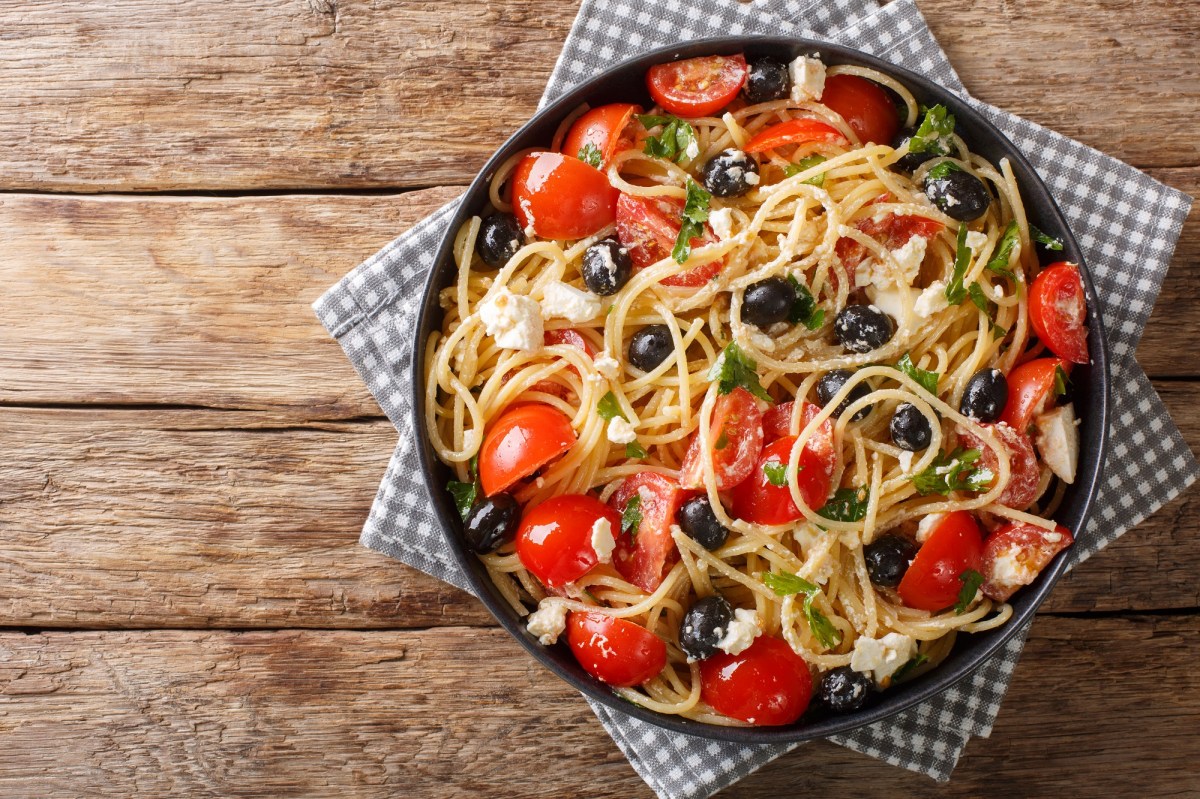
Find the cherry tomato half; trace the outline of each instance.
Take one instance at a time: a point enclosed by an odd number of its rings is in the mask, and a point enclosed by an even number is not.
[[[516,550],[521,563],[545,585],[552,588],[562,586],[583,576],[600,561],[592,543],[593,526],[601,519],[607,520],[614,536],[620,531],[620,515],[593,497],[586,495],[559,495],[524,511],[516,537]]]
[[[685,494],[674,480],[656,472],[644,471],[626,478],[610,498],[609,505],[621,515],[634,495],[640,496],[638,510],[642,516],[638,529],[620,533],[613,559],[615,567],[627,580],[648,592],[653,592],[661,583],[666,573],[679,557],[670,529],[685,498]]]
[[[641,106],[623,103],[614,103],[591,109],[579,117],[572,125],[563,143],[562,152],[567,155],[580,158],[585,147],[590,144],[599,151],[601,158],[601,168],[606,167],[616,154],[633,146],[634,137],[629,133],[629,124],[634,114],[641,114]]]
[[[836,465],[837,457],[833,420],[827,418],[810,436],[806,442],[805,447],[813,452],[826,467],[826,471],[831,474]],[[776,440],[790,435],[790,422],[795,402],[789,401],[772,407],[763,414],[764,443],[769,444]],[[801,411],[801,431],[820,413],[821,408],[815,404],[804,402]]]
[[[820,102],[840,114],[863,143],[872,142],[886,144],[892,141],[900,126],[899,114],[889,95],[881,86],[867,79],[851,75],[835,75],[826,80]]]
[[[619,241],[629,252],[635,266],[640,269],[670,257],[680,231],[684,202],[675,198],[661,197],[638,197],[621,193],[616,206],[616,221]],[[717,259],[664,279],[662,285],[682,287],[695,287],[704,285],[720,271],[724,260]],[[706,224],[703,235],[692,238],[690,244],[693,249],[716,242],[717,238]]]
[[[982,589],[984,594],[998,601],[1006,601],[1020,588],[1031,583],[1056,555],[1074,542],[1071,532],[1061,524],[1052,531],[1027,523],[1012,522],[998,529],[989,536],[984,545],[982,574],[986,577]]]
[[[1061,368],[1065,371],[1070,367],[1059,358],[1042,358],[1026,362],[1017,367],[1007,376],[1008,390],[1008,400],[999,420],[1016,430],[1023,432],[1027,430],[1033,418],[1044,406],[1047,399],[1053,395],[1057,369]]]
[[[591,358],[595,357],[595,349],[590,342],[577,330],[568,328],[544,330],[544,345],[548,347],[560,344],[565,344],[577,347],[582,350]],[[565,399],[570,395],[570,390],[562,383],[552,379],[546,379],[539,381],[531,386],[531,391],[546,393]],[[570,369],[578,375],[578,370],[572,365]]]
[[[812,677],[808,664],[782,639],[760,635],[750,647],[736,656],[721,652],[701,662],[701,697],[705,702],[724,715],[760,726],[774,726],[790,724],[798,720],[808,707],[812,693]]]
[[[490,495],[506,490],[519,480],[532,474],[540,468],[568,450],[574,444],[576,437],[569,418],[559,410],[543,403],[530,403],[513,407],[504,412],[486,432],[479,456],[479,474],[485,494]]]
[[[793,435],[776,440],[762,449],[762,454],[750,476],[732,489],[732,515],[737,518],[759,524],[782,524],[795,521],[804,517],[793,501],[788,483],[778,486],[772,483],[765,467],[777,468],[788,464],[792,450],[797,440]],[[807,445],[800,453],[798,481],[801,496],[810,509],[816,510],[824,505],[829,493],[831,479],[825,460]]]
[[[979,571],[982,563],[983,542],[980,528],[974,517],[967,511],[954,511],[946,514],[936,523],[903,577],[897,589],[906,606],[933,612],[955,605],[963,585],[960,576],[969,570]]]
[[[618,687],[632,687],[646,682],[661,672],[666,663],[667,651],[663,641],[636,623],[596,612],[573,611],[567,617],[567,638],[571,651],[585,671],[605,683]]]
[[[1085,322],[1087,310],[1085,296],[1078,265],[1060,262],[1048,267],[1035,278],[1029,292],[1029,307],[1030,321],[1036,334],[1055,355],[1073,363],[1088,364],[1087,329]]]
[[[856,229],[875,239],[889,249],[897,249],[904,246],[911,238],[918,236],[929,239],[939,234],[945,228],[941,222],[925,217],[905,215],[899,216],[888,213],[878,220],[873,216],[864,218],[855,224]],[[853,238],[843,237],[838,240],[835,247],[836,253],[847,270],[852,272],[867,255],[867,248]]]
[[[716,486],[719,491],[729,490],[749,477],[761,453],[763,441],[762,414],[757,399],[744,388],[737,387],[731,393],[719,396],[714,405],[709,433],[709,443],[713,448],[711,458]],[[700,449],[700,434],[696,431],[685,455],[681,470],[680,483],[686,489],[704,489],[703,466]]]
[[[734,99],[744,83],[748,70],[747,62],[742,54],[730,56],[705,56],[652,66],[647,72],[646,81],[649,92],[657,104],[670,113],[688,117],[707,116],[725,107]]]
[[[584,238],[613,222],[619,192],[611,186],[605,173],[573,157],[547,151],[526,155],[518,164],[512,176],[512,202],[517,220],[522,228],[532,227],[535,234],[543,239],[570,240]]]
[[[822,142],[844,146],[850,144],[845,136],[830,124],[809,118],[796,118],[769,127],[752,137],[744,148],[746,153],[756,153],[788,145],[799,144],[810,142]]]
[[[1010,475],[1009,482],[996,501],[999,504],[1018,510],[1026,508],[1037,498],[1040,479],[1040,469],[1030,436],[1003,423],[983,426],[992,430],[1009,455]],[[999,458],[996,452],[973,434],[965,430],[959,430],[959,442],[966,449],[981,449],[980,465],[992,470],[995,474],[999,474]]]

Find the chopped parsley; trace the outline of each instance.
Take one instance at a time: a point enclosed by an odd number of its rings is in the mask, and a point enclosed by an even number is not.
[[[578,158],[582,161],[598,169],[602,166],[602,154],[595,144],[589,142],[582,147],[578,153]]]
[[[954,607],[956,615],[960,615],[966,611],[974,600],[980,587],[984,581],[982,574],[974,569],[968,569],[960,574],[958,578],[963,584]]]
[[[932,153],[936,155],[944,155],[949,154],[948,137],[954,133],[955,125],[955,117],[949,113],[945,106],[939,104],[927,109],[924,117],[918,128],[909,141],[908,147],[910,153]]]
[[[1030,224],[1030,229],[1031,237],[1038,243],[1053,251],[1062,251],[1064,246],[1061,238],[1054,238],[1045,233],[1034,226]]]
[[[482,487],[477,472],[478,455],[470,459],[468,472],[471,482],[462,482],[450,479],[447,484],[447,489],[453,498],[461,518],[465,521],[471,509],[482,492]]]
[[[730,342],[710,369],[706,379],[718,382],[718,393],[727,395],[740,386],[755,396],[768,402],[772,401],[770,396],[760,383],[756,372],[757,363],[743,352],[736,342]]]
[[[1056,365],[1055,370],[1055,394],[1059,396],[1067,394],[1067,389],[1068,377],[1061,366]]]
[[[643,514],[641,510],[641,503],[642,499],[641,494],[635,492],[626,505],[622,513],[621,520],[621,532],[631,532],[631,536],[636,536],[643,519]]]
[[[617,417],[626,418],[615,396],[612,391],[608,391],[597,403],[597,413],[606,421],[610,421]]]
[[[936,180],[944,178],[951,172],[962,171],[962,168],[956,163],[952,161],[944,161],[937,164],[927,171],[925,178],[927,180]]]
[[[685,263],[690,256],[692,239],[704,234],[704,223],[708,220],[711,195],[692,179],[688,177],[687,181],[685,206],[682,215],[680,230],[671,254],[675,261],[681,264]]]
[[[963,282],[971,257],[971,249],[966,245],[967,229],[965,224],[960,226],[957,237],[956,248],[956,256],[951,278],[945,289],[945,295],[949,305],[960,305],[967,296],[967,292]]]
[[[648,454],[646,450],[636,440],[626,444],[625,454],[627,458],[633,458],[642,459],[646,458]]]
[[[1008,278],[1016,278],[1010,266],[1011,255],[1019,240],[1019,230],[1015,219],[1006,228],[998,244],[995,252],[985,266],[988,270]]]
[[[818,307],[815,299],[807,287],[803,284],[793,275],[789,275],[787,279],[795,292],[797,298],[789,312],[788,321],[792,324],[803,324],[810,330],[818,330],[823,323],[825,314],[824,309]]]
[[[763,464],[762,468],[770,484],[776,487],[781,487],[786,486],[788,482],[787,469],[787,464],[767,462]]]
[[[978,283],[972,283],[967,288],[968,295],[974,305],[991,319],[994,318],[994,313],[991,308],[989,301]]]
[[[804,594],[803,611],[812,633],[825,648],[831,648],[841,641],[842,634],[824,615],[813,606],[814,599],[821,593],[819,587],[796,575],[783,572],[769,572],[762,575],[763,582],[778,595],[783,596],[798,594]]]
[[[937,387],[940,377],[940,373],[922,369],[916,366],[911,359],[910,353],[906,353],[896,364],[895,368],[907,375],[933,395],[937,396]]]
[[[994,342],[1004,338],[1007,334],[1008,330],[993,322],[991,327],[991,331]]]
[[[829,159],[819,154],[813,154],[802,159],[797,163],[786,166],[784,170],[785,177],[789,178],[808,170]],[[815,176],[801,182],[803,183],[819,187],[823,186],[825,179],[826,173],[822,172]]]
[[[847,487],[838,489],[834,494],[816,513],[832,521],[851,522],[856,522],[861,520],[865,517],[870,498],[869,490],[862,488]]]
[[[914,671],[920,666],[929,660],[928,656],[922,653],[918,653],[899,668],[892,677],[893,683],[897,683],[909,676]]]
[[[921,495],[935,494],[948,494],[952,491],[986,491],[996,476],[990,468],[975,465],[981,457],[981,451],[977,449],[964,450],[960,448],[948,455],[942,453],[935,458],[931,466],[910,478]]]
[[[698,142],[694,128],[686,121],[671,115],[639,115],[638,118],[642,125],[648,129],[662,125],[662,133],[645,139],[644,154],[675,162],[692,157],[688,151],[697,152]]]

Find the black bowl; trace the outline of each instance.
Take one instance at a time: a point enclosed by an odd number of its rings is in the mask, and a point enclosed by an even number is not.
[[[436,295],[456,278],[452,247],[456,231],[469,216],[478,213],[488,203],[488,186],[495,169],[515,152],[533,146],[547,147],[560,121],[581,103],[637,102],[652,106],[644,85],[645,70],[654,64],[708,54],[770,55],[786,63],[801,53],[819,53],[826,64],[849,64],[876,68],[902,81],[924,105],[944,104],[956,115],[958,130],[973,150],[994,163],[1007,156],[1018,180],[1029,218],[1041,229],[1061,238],[1065,247],[1055,258],[1083,264],[1082,254],[1054,200],[1027,160],[998,130],[956,95],[920,76],[869,55],[848,48],[799,38],[765,37],[732,37],[703,40],[654,51],[620,64],[569,92],[539,112],[498,150],[470,186],[450,223],[426,285],[418,322],[412,375],[413,425],[419,439],[418,452],[432,507],[439,518],[449,547],[479,597],[504,628],[540,662],[585,695],[613,709],[667,729],[708,738],[749,743],[795,742],[841,734],[886,718],[941,693],[972,673],[1028,622],[1065,569],[1071,550],[1061,555],[1012,601],[1014,616],[1007,624],[990,632],[960,635],[951,655],[935,670],[885,692],[874,705],[855,713],[800,722],[791,726],[750,728],[711,725],[662,714],[625,702],[581,669],[563,642],[550,648],[538,644],[497,591],[476,556],[465,548],[461,534],[462,523],[444,486],[452,474],[435,457],[424,431],[424,342],[443,320]],[[1078,476],[1055,517],[1080,537],[1100,482],[1108,431],[1109,373],[1108,351],[1093,283],[1085,266],[1082,270],[1088,305],[1091,364],[1073,369],[1071,393],[1081,420],[1081,451]]]

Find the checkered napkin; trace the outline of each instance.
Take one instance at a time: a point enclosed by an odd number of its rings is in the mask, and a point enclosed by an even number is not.
[[[1200,468],[1133,355],[1157,296],[1191,199],[1125,164],[1046,129],[970,98],[911,0],[899,0],[881,9],[870,0],[757,0],[753,3],[707,0],[703,14],[679,0],[661,0],[651,12],[634,0],[585,0],[547,86],[543,105],[615,62],[653,48],[692,39],[725,34],[780,34],[821,38],[860,49],[924,75],[964,97],[1001,129],[1028,157],[1052,191],[1078,239],[1096,283],[1112,353],[1113,400],[1110,448],[1104,483],[1087,528],[1071,551],[1073,567],[1155,512],[1196,480]],[[444,534],[429,509],[425,487],[420,483],[409,422],[409,375],[416,311],[425,277],[456,204],[456,200],[431,215],[346,276],[313,305],[318,317],[338,342],[402,435],[362,532],[361,543],[468,591],[466,580],[445,549]],[[946,781],[971,735],[988,736],[1028,633],[1027,627],[968,679],[920,706],[833,740],[840,745]],[[661,798],[707,797],[797,746],[715,742],[663,730],[592,702],[594,712],[637,771]]]

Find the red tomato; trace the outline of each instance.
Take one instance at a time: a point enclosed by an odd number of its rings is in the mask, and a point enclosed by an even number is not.
[[[1053,532],[1031,524],[1012,522],[998,529],[990,535],[984,545],[982,574],[986,578],[982,588],[984,594],[998,601],[1006,601],[1020,588],[1031,583],[1058,553],[1064,550],[1074,542],[1071,532],[1063,526],[1057,526]]]
[[[562,152],[567,155],[579,158],[582,150],[590,143],[601,153],[602,167],[606,167],[617,153],[633,146],[633,137],[628,134],[628,126],[633,115],[642,111],[640,106],[623,103],[615,103],[591,109],[579,117],[572,125],[563,143]]]
[[[900,126],[899,113],[885,90],[872,81],[854,75],[835,75],[826,80],[820,102],[840,114],[863,143],[872,142],[886,144],[892,141]]]
[[[833,421],[827,418],[814,432],[806,442],[806,449],[810,449],[827,467],[827,472],[831,473],[836,465],[837,456]],[[790,435],[790,421],[794,403],[790,401],[772,407],[763,414],[764,443],[769,444],[776,440]],[[805,402],[802,408],[801,430],[811,422],[822,409],[818,406]]]
[[[782,639],[760,635],[750,647],[736,656],[720,652],[700,664],[702,700],[724,715],[759,726],[774,726],[790,724],[798,720],[808,707],[812,693],[812,679],[809,664]]]
[[[594,358],[595,350],[589,341],[576,330],[565,328],[564,329],[546,330],[544,334],[544,346],[550,346],[561,344],[567,344],[580,348],[590,357]],[[561,383],[551,379],[539,381],[531,386],[532,391],[547,393],[566,399],[570,393],[569,389]],[[571,370],[578,375],[578,370],[572,365]]]
[[[736,96],[744,83],[748,70],[747,62],[742,54],[730,56],[705,56],[652,66],[647,72],[646,81],[649,92],[657,104],[670,113],[688,117],[708,116],[728,105]]]
[[[639,510],[643,518],[636,531],[619,533],[613,559],[615,567],[627,580],[648,592],[653,592],[661,583],[666,573],[678,558],[678,553],[670,531],[677,513],[685,498],[685,494],[674,480],[655,472],[644,471],[625,479],[610,498],[609,505],[620,515],[635,494],[640,496]]]
[[[569,418],[557,409],[543,403],[530,403],[513,407],[505,411],[486,432],[479,456],[479,474],[485,494],[490,495],[505,490],[521,479],[530,475],[555,458],[567,451],[574,444],[576,437]]]
[[[680,231],[684,202],[675,198],[661,197],[638,197],[621,193],[616,206],[617,231],[620,242],[629,252],[635,266],[640,269],[670,257]],[[696,287],[704,285],[720,271],[724,260],[718,259],[662,280],[664,286]],[[703,236],[692,238],[690,244],[693,249],[716,242],[717,238],[706,224]]]
[[[1063,261],[1049,266],[1035,278],[1029,292],[1029,304],[1030,322],[1036,334],[1054,354],[1072,363],[1085,364],[1089,362],[1087,342],[1086,301],[1078,266]]]
[[[547,500],[524,511],[516,536],[516,550],[521,563],[546,586],[559,587],[575,580],[587,573],[600,561],[592,543],[592,529],[598,520],[606,518],[614,535],[620,530],[620,515],[590,495],[560,495]]]
[[[762,422],[763,416],[756,398],[743,388],[738,387],[728,394],[719,396],[712,411],[709,440],[713,450],[711,457],[717,489],[721,491],[727,490],[740,483],[749,476],[762,450],[763,438]],[[686,489],[704,489],[703,464],[700,451],[700,437],[698,431],[693,436],[682,465],[680,483]]]
[[[960,575],[969,570],[979,571],[982,563],[983,547],[981,530],[975,518],[968,511],[954,511],[944,515],[935,525],[906,572],[897,589],[903,602],[910,607],[934,612],[953,606],[956,602],[963,585]]]
[[[889,249],[896,249],[902,247],[912,238],[916,236],[932,238],[940,233],[944,226],[935,220],[918,216],[888,214],[878,221],[873,217],[867,217],[856,223],[855,227],[868,236],[877,240]],[[838,239],[836,246],[836,253],[847,270],[851,272],[867,256],[867,250],[860,242],[848,237]]]
[[[636,623],[596,612],[574,612],[567,614],[567,635],[570,649],[584,670],[601,681],[617,687],[632,687],[646,682],[661,672],[666,663],[667,651],[663,641]]]
[[[1009,483],[996,501],[1000,505],[1019,510],[1026,508],[1037,498],[1040,479],[1040,469],[1032,442],[1029,436],[1001,422],[994,425],[983,425],[994,431],[1001,444],[1009,452],[1010,474]],[[969,431],[959,430],[959,444],[968,449],[980,449],[982,454],[979,464],[999,475],[998,454]]]
[[[791,435],[777,440],[763,448],[762,455],[749,477],[731,489],[732,515],[740,519],[760,524],[785,524],[802,518],[802,514],[793,501],[788,484],[777,486],[770,482],[764,466],[786,466],[797,439]],[[800,454],[798,481],[801,495],[808,507],[814,510],[821,508],[828,497],[831,481],[826,462],[812,449],[806,446]]]
[[[523,229],[531,226],[538,237],[555,240],[580,239],[592,234],[614,221],[618,191],[610,185],[605,174],[576,158],[549,152],[529,154],[519,162],[512,176],[512,201],[516,218]]]
[[[850,144],[845,136],[830,124],[809,118],[796,118],[769,127],[753,136],[744,148],[746,153],[756,153],[788,145],[799,144],[815,141],[844,146]]]
[[[1043,358],[1029,361],[1013,369],[1007,377],[1008,387],[1008,400],[999,420],[1018,431],[1026,431],[1034,417],[1044,405],[1045,400],[1052,395],[1055,384],[1056,370],[1061,368],[1065,370],[1069,368],[1060,358]]]

